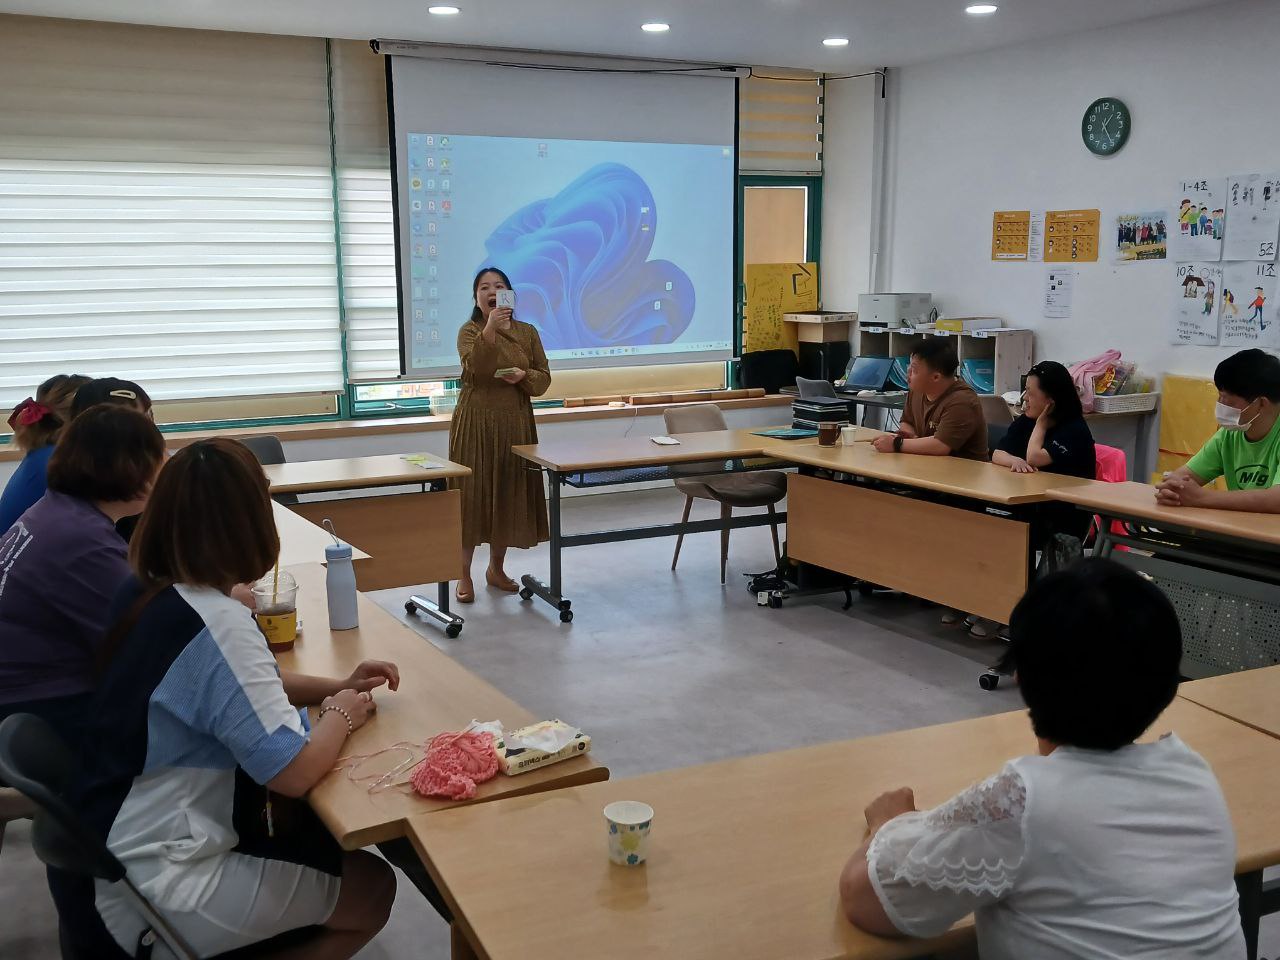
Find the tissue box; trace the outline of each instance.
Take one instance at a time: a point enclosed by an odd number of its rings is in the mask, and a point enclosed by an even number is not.
[[[591,738],[579,730],[570,742],[555,752],[526,748],[509,748],[506,740],[522,738],[542,732],[555,730],[570,731],[575,729],[557,719],[538,723],[512,731],[494,741],[501,771],[505,774],[513,776],[590,752]]]

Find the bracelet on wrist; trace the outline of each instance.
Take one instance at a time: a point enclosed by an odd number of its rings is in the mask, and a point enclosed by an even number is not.
[[[326,713],[333,712],[337,713],[345,719],[348,729],[348,737],[354,733],[354,724],[348,712],[343,708],[335,704],[332,704],[322,707],[317,718],[317,722],[323,719]]]

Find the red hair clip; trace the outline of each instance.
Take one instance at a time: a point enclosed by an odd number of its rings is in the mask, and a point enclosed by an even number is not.
[[[8,425],[12,428],[18,426],[30,426],[37,423],[52,412],[50,407],[29,397],[16,405],[8,418]]]

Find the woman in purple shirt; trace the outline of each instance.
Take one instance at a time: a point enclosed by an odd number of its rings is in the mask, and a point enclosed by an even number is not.
[[[48,491],[0,537],[0,719],[18,711],[38,714],[74,743],[94,683],[96,651],[105,633],[112,599],[130,573],[126,545],[113,526],[118,519],[140,513],[164,459],[165,446],[159,431],[146,415],[118,406],[99,406],[77,417],[63,432],[48,465]]]

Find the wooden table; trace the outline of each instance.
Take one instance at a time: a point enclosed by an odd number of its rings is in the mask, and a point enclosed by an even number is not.
[[[749,428],[673,435],[681,442],[677,445],[657,445],[647,436],[602,440],[563,440],[512,447],[514,454],[543,469],[547,473],[549,526],[550,576],[546,583],[530,573],[521,577],[521,599],[528,600],[536,596],[558,610],[561,623],[573,620],[572,600],[564,596],[562,577],[562,551],[567,547],[758,526],[786,520],[786,514],[753,514],[722,519],[683,522],[568,535],[563,533],[561,517],[561,486],[567,485],[579,487],[602,486],[646,480],[671,479],[667,468],[674,464],[706,463],[706,474],[780,466],[763,459],[769,439],[755,435]]]
[[[1158,505],[1152,485],[1129,482],[1054,490],[1055,497],[1103,518],[1095,554],[1112,558],[1153,578],[1170,597],[1182,623],[1184,647],[1183,674],[1194,678],[1280,663],[1280,520],[1280,515]]]
[[[420,484],[421,492],[340,498],[291,504],[289,509],[314,523],[331,520],[342,539],[367,551],[367,559],[357,565],[357,578],[361,590],[374,590],[436,582],[438,595],[435,601],[416,595],[407,599],[406,608],[423,614],[452,638],[460,634],[464,620],[449,611],[449,582],[462,575],[461,494],[448,483],[471,475],[469,468],[429,454],[414,454],[415,462],[398,455],[292,462],[264,466],[272,494],[328,493]]]
[[[1280,738],[1280,666],[1273,666],[1185,682],[1179,687],[1179,696],[1191,701],[1271,736]]]
[[[1048,491],[1074,485],[1089,487],[1095,482],[1045,473],[1019,474],[990,463],[955,458],[877,452],[868,442],[824,448],[810,440],[770,446],[767,452],[801,465],[801,473],[788,478],[788,556],[1005,624],[1034,574],[1036,544],[1031,541],[1031,523],[1052,498]]]
[[[611,960],[734,958],[738,960],[875,960],[915,956],[970,939],[969,920],[935,941],[886,940],[862,932],[845,921],[838,904],[837,877],[864,834],[863,806],[882,791],[910,784],[921,807],[935,805],[1000,769],[1007,759],[1035,751],[1036,742],[1024,713],[1019,712],[677,770],[415,818],[409,835],[479,955],[487,960],[530,960],[602,956],[603,943]],[[1176,700],[1153,727],[1151,737],[1172,729],[1210,762],[1224,789],[1237,834],[1239,873],[1252,876],[1280,860],[1280,810],[1272,799],[1280,785],[1280,743],[1185,700]],[[642,800],[656,808],[649,861],[644,868],[615,867],[607,861],[603,806],[620,798]]]
[[[315,675],[345,677],[364,659],[388,659],[398,664],[401,686],[395,694],[383,688],[375,692],[379,709],[375,718],[351,738],[343,754],[364,755],[405,740],[420,745],[437,733],[464,728],[472,719],[501,720],[509,730],[547,717],[536,717],[399,622],[363,594],[358,596],[360,627],[347,631],[329,631],[323,567],[317,563],[288,567],[299,583],[298,608],[304,629],[293,650],[277,658],[282,668]],[[351,850],[404,836],[407,818],[459,806],[461,802],[424,798],[408,790],[392,789],[370,795],[365,784],[353,783],[343,771],[332,772],[310,792],[307,800],[344,848]],[[513,777],[500,775],[481,786],[473,803],[608,779],[608,769],[590,754]],[[365,773],[387,772],[404,756],[399,752],[369,761]]]
[[[305,563],[317,563],[323,561],[325,548],[333,543],[333,538],[326,530],[277,503],[272,502],[273,513],[280,541],[280,563],[284,566]],[[353,547],[353,560],[357,570],[362,570],[362,564],[370,558],[365,552]]]

